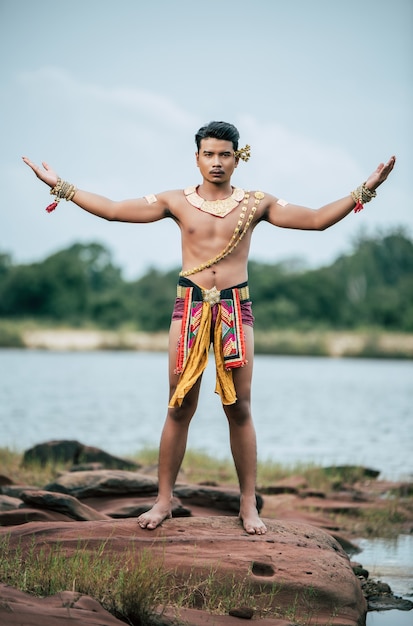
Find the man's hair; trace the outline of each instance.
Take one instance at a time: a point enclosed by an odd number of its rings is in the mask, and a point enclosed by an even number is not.
[[[207,138],[213,138],[232,142],[234,151],[238,150],[239,133],[238,129],[233,125],[229,123],[221,121],[211,121],[210,123],[200,128],[196,134],[195,139],[198,151],[199,152],[201,140]]]

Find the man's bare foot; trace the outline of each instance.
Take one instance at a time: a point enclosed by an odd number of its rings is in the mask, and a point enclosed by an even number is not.
[[[148,511],[142,514],[138,517],[137,521],[140,527],[144,529],[148,529],[152,530],[159,526],[164,520],[172,517],[171,512],[171,505],[164,505],[160,502],[156,502],[152,508]]]
[[[239,517],[242,522],[244,528],[247,533],[261,535],[266,533],[267,529],[265,525],[260,518],[256,506],[255,495],[253,499],[249,499],[241,496],[241,501]]]

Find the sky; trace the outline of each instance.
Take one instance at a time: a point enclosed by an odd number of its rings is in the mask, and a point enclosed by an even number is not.
[[[45,0],[0,0],[1,102],[0,133],[0,253],[9,253],[14,263],[33,263],[75,243],[99,242],[108,247],[127,280],[139,277],[150,268],[171,269],[180,266],[180,242],[178,226],[170,219],[148,225],[108,223],[63,200],[50,216],[44,210],[51,200],[48,190],[20,160],[24,154],[36,162],[46,161],[64,178],[80,188],[116,199],[131,198],[201,183],[196,165],[194,135],[199,126],[216,119],[234,123],[241,133],[240,145],[251,144],[251,161],[239,164],[232,183],[247,189],[260,189],[293,202],[315,208],[347,194],[393,154],[398,158],[394,172],[365,210],[320,233],[287,230],[260,223],[254,233],[250,259],[270,263],[298,259],[312,267],[328,264],[344,253],[348,253],[362,234],[378,234],[402,227],[413,235],[413,147],[412,137],[413,85],[413,2],[409,0],[219,0],[72,0],[68,3]]]

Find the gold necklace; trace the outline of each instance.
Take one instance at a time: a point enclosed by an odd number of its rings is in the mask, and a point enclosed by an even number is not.
[[[224,199],[212,200],[206,200],[199,195],[196,186],[192,186],[184,189],[184,194],[191,205],[205,212],[221,218],[226,216],[229,213],[244,199],[245,191],[240,188],[235,188],[230,196]]]

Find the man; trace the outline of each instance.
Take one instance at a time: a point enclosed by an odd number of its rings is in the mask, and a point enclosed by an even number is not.
[[[249,160],[249,146],[238,151],[239,132],[233,125],[223,122],[212,122],[199,130],[195,137],[197,145],[196,160],[203,181],[198,187],[164,192],[139,199],[116,201],[81,190],[61,180],[45,162],[41,169],[24,156],[23,161],[31,167],[37,177],[50,186],[56,201],[47,208],[52,211],[61,198],[72,201],[86,211],[107,220],[142,223],[152,222],[168,217],[173,219],[182,231],[182,266],[169,336],[169,405],[160,443],[159,458],[159,492],[154,506],[137,519],[141,528],[154,529],[171,515],[172,492],[185,452],[189,425],[197,406],[202,375],[211,341],[214,345],[217,374],[216,390],[220,395],[229,426],[231,448],[240,486],[240,519],[246,532],[261,535],[267,530],[258,514],[255,493],[256,469],[256,437],[250,409],[250,394],[253,364],[253,320],[247,282],[247,263],[252,232],[259,222],[264,221],[279,227],[312,230],[323,230],[336,223],[374,197],[376,188],[385,181],[395,164],[395,157],[391,157],[387,164],[382,164],[351,194],[315,210],[292,204],[266,193],[245,191],[231,187],[231,177],[241,158]]]

